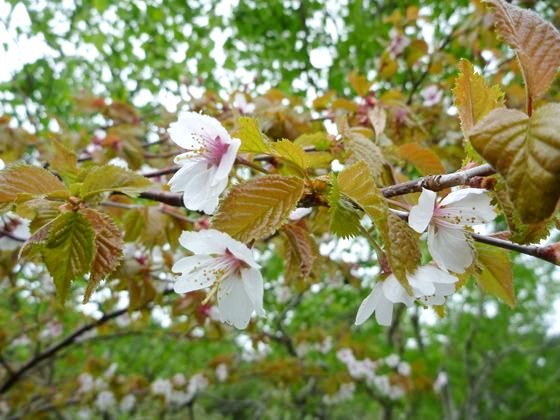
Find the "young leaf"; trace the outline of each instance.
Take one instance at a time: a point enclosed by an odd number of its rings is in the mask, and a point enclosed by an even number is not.
[[[379,147],[372,141],[363,135],[356,133],[351,133],[348,138],[347,145],[350,155],[347,160],[347,163],[351,164],[360,161],[360,160],[365,162],[374,178],[377,179],[381,174],[385,160]]]
[[[482,271],[477,277],[478,284],[487,292],[492,294],[498,297],[512,308],[515,308],[515,296],[513,286],[513,277],[511,265],[507,251],[496,247],[480,243],[476,243],[478,261],[482,266]]]
[[[362,75],[355,71],[352,71],[349,75],[349,80],[352,87],[356,92],[360,96],[366,96],[370,88],[371,84],[368,80],[366,76]]]
[[[88,302],[93,292],[102,280],[116,269],[120,263],[123,247],[122,232],[115,224],[110,216],[91,209],[84,209],[80,212],[90,221],[95,233],[95,250],[91,268],[91,272],[83,300],[84,304]]]
[[[212,222],[213,227],[229,234],[236,239],[244,242],[265,237],[273,233],[285,222],[291,211],[293,211],[303,192],[304,183],[301,179],[294,177],[284,177],[276,175],[253,179],[243,184],[233,187],[229,193],[220,204],[218,211]]]
[[[446,172],[439,158],[432,150],[422,147],[415,143],[408,143],[399,147],[399,153],[403,159],[415,166],[422,175],[427,175],[442,174]]]
[[[266,153],[270,152],[270,147],[268,143],[261,132],[255,119],[248,117],[240,117],[238,120],[238,125],[239,127],[233,135],[241,140],[240,152],[259,153]]]
[[[545,21],[532,11],[514,6],[503,0],[487,0],[487,2],[494,6],[494,12],[496,20],[496,28],[506,43],[516,50],[526,84],[529,103],[533,102],[547,90],[555,76],[560,64],[560,34],[553,25]]]
[[[310,233],[305,227],[298,223],[290,223],[283,226],[282,229],[286,235],[290,244],[293,260],[297,262],[301,276],[305,278],[311,273],[315,260],[319,254],[317,245]]]
[[[86,176],[81,187],[81,196],[85,199],[106,192],[120,192],[127,195],[134,196],[152,186],[152,181],[127,169],[112,165],[103,165],[91,169]]]
[[[77,166],[77,155],[73,152],[57,141],[52,141],[55,151],[54,158],[50,161],[50,167],[68,183],[74,182],[76,180],[79,170]]]
[[[378,142],[380,137],[384,131],[386,126],[387,116],[385,109],[378,103],[372,110],[368,111],[368,116],[370,123],[371,123],[375,133],[375,137]]]
[[[521,219],[524,223],[537,223],[551,216],[560,196],[560,104],[549,104],[540,108],[530,117],[518,110],[498,109],[492,111],[472,130],[470,139],[474,147],[505,179],[510,199],[519,212]]]
[[[301,174],[304,169],[306,169],[309,167],[309,163],[305,153],[302,147],[287,139],[281,140],[272,144],[274,151],[278,156],[292,165],[296,167]]]
[[[58,300],[63,303],[68,293],[71,282],[75,279],[87,273],[90,269],[94,251],[94,232],[91,224],[80,212],[67,212],[56,218],[50,225],[48,233],[42,252],[44,262],[54,280]]]
[[[374,179],[366,162],[362,160],[346,168],[339,174],[337,180],[340,192],[360,206],[368,215],[377,226],[379,228],[386,223],[388,208],[386,203],[381,193],[375,184]]]
[[[333,174],[332,185],[328,197],[330,221],[329,224],[329,230],[336,235],[343,238],[347,238],[352,237],[358,234],[360,230],[360,216],[357,209],[352,208],[352,204],[341,196],[336,178]]]
[[[474,71],[473,65],[467,59],[461,59],[459,64],[460,72],[455,81],[455,86],[453,90],[455,101],[455,105],[458,110],[462,129],[464,136],[468,138],[468,134],[473,127],[485,116],[492,110],[503,106],[503,93],[497,84],[489,88],[482,76]]]
[[[41,197],[56,191],[65,189],[64,184],[50,172],[40,167],[25,165],[14,165],[6,168],[0,172],[0,204],[5,204],[14,202],[20,195],[28,198]]]

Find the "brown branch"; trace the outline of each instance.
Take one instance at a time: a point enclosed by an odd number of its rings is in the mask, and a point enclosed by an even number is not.
[[[461,185],[468,185],[473,178],[487,176],[495,174],[495,170],[489,164],[485,164],[477,167],[449,174],[437,175],[432,175],[380,189],[385,197],[390,197],[408,194],[408,193],[419,192],[424,188],[434,191],[439,191],[451,187]]]

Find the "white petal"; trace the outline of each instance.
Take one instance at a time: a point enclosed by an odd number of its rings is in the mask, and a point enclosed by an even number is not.
[[[178,192],[185,191],[185,189],[189,184],[193,176],[198,173],[204,170],[206,164],[203,162],[195,160],[189,161],[184,161],[182,166],[173,176],[168,183],[171,192]]]
[[[420,268],[413,274],[406,275],[411,287],[415,290],[415,297],[424,296],[428,296],[434,294],[435,290],[435,286],[429,277],[423,276]]]
[[[441,269],[453,271],[457,273],[463,273],[466,268],[470,266],[473,260],[473,251],[466,238],[463,228],[435,227],[430,225],[428,233],[428,246],[431,256]]]
[[[264,315],[263,302],[263,279],[260,271],[255,269],[242,269],[241,274],[246,293],[251,301],[254,309],[259,316]]]
[[[418,201],[417,205],[412,207],[409,213],[408,222],[412,229],[420,233],[424,232],[433,216],[436,199],[437,194],[434,191],[423,189]]]
[[[226,245],[224,242],[227,238],[231,239],[228,234],[212,229],[195,232],[183,232],[179,238],[180,244],[185,248],[196,254],[202,254],[207,255],[214,254],[225,255]]]
[[[400,283],[394,274],[391,274],[383,283],[383,292],[385,296],[390,302],[395,303],[403,303],[408,306],[413,303],[413,298],[409,295],[404,288]]]
[[[389,301],[385,299],[381,299],[376,309],[375,313],[376,319],[379,324],[383,326],[390,326],[392,321],[392,316],[393,308],[394,304]]]
[[[434,295],[432,296],[424,297],[420,299],[419,300],[423,303],[429,305],[442,305],[444,304],[446,300],[444,296],[442,295]]]
[[[229,142],[229,146],[225,154],[221,157],[220,163],[217,169],[215,176],[216,181],[228,177],[231,170],[234,164],[241,142],[238,138],[234,138]]]
[[[359,308],[356,316],[355,325],[360,325],[366,321],[373,313],[378,305],[381,299],[385,300],[382,289],[382,282],[377,282],[371,292],[362,302]]]
[[[428,264],[418,268],[415,274],[417,277],[420,276],[425,279],[434,283],[438,283],[453,284],[457,282],[458,278],[440,269],[433,265]]]
[[[253,305],[245,290],[242,278],[235,276],[230,276],[222,281],[221,285],[218,291],[218,304],[221,320],[239,329],[243,329],[247,327],[253,311]]]
[[[185,293],[210,287],[216,280],[215,276],[210,275],[208,270],[212,265],[212,260],[207,261],[209,263],[201,265],[201,266],[193,271],[186,272],[177,278],[174,284],[174,291],[178,293]]]
[[[177,122],[170,124],[168,131],[171,138],[176,144],[185,149],[191,150],[195,150],[200,148],[205,139],[219,137],[225,141],[231,138],[219,121],[211,117],[193,112],[181,112]]]
[[[304,217],[308,215],[312,212],[312,208],[300,207],[302,208],[297,208],[290,213],[289,218],[290,220],[295,221],[299,220]]]
[[[224,242],[227,248],[234,256],[248,265],[252,268],[256,269],[260,269],[260,265],[255,261],[252,251],[243,243],[232,238],[228,235],[227,239],[224,239]]]
[[[206,255],[194,255],[192,256],[184,257],[175,262],[171,270],[175,273],[180,273],[187,274],[191,272],[191,271],[205,262],[214,259]]]
[[[197,205],[200,210],[209,215],[213,214],[218,206],[220,200],[220,196],[227,186],[228,182],[228,178],[225,178],[216,184],[208,187],[205,195],[199,195],[196,197],[200,200]]]
[[[455,284],[441,283],[435,283],[435,286],[436,290],[435,295],[440,296],[447,296],[453,294],[455,291]]]
[[[496,217],[495,209],[490,205],[491,199],[484,189],[467,188],[453,192],[443,199],[439,206],[441,206],[440,213],[443,219],[452,223],[456,223],[466,225],[473,225],[490,222]]]

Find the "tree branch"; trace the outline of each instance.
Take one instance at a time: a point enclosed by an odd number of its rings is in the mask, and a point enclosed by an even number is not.
[[[4,394],[11,388],[29,371],[43,361],[53,356],[63,349],[71,345],[79,337],[89,331],[127,312],[128,308],[117,310],[105,315],[97,321],[85,325],[79,328],[58,343],[48,348],[30,360],[17,370],[4,382],[0,388],[0,394]]]
[[[423,188],[429,189],[433,191],[440,191],[447,188],[460,185],[468,185],[474,178],[487,176],[495,174],[495,170],[488,164],[484,164],[477,167],[448,174],[426,176],[418,179],[380,189],[382,193],[386,198],[422,191]]]

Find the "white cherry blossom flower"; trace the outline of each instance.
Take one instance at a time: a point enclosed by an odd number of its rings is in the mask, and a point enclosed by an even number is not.
[[[420,93],[423,99],[423,105],[427,107],[431,107],[441,102],[443,96],[443,92],[435,85],[430,85],[423,89]]]
[[[105,390],[99,393],[95,401],[95,405],[100,411],[105,412],[107,411],[116,404],[116,402],[114,394],[110,391]]]
[[[483,189],[467,188],[452,192],[439,202],[436,201],[436,193],[430,190],[423,189],[417,205],[410,210],[408,222],[413,229],[420,233],[424,232],[428,227],[428,246],[433,259],[440,268],[462,274],[472,263],[475,255],[464,227],[490,222],[496,215],[490,203],[490,199]]]
[[[211,117],[193,112],[181,112],[178,121],[170,124],[168,132],[172,140],[179,146],[188,151],[175,157],[174,162],[182,166],[169,182],[171,192],[184,192],[183,199],[186,209],[197,210],[210,214],[214,212],[218,204],[220,195],[227,186],[229,174],[233,166],[240,143],[239,139],[232,139],[219,121]]]
[[[247,246],[224,233],[216,230],[206,230],[197,232],[183,232],[179,239],[182,246],[194,253],[194,255],[180,259],[172,266],[172,271],[181,274],[175,281],[174,290],[178,293],[186,293],[196,290],[213,287],[209,297],[216,293],[218,297],[218,306],[221,320],[240,329],[246,328],[254,310],[259,315],[264,315],[263,302],[263,281],[259,266],[256,262],[251,251]]]
[[[225,382],[227,379],[229,374],[227,365],[223,363],[221,363],[216,367],[215,372],[216,378],[217,378],[219,382]]]
[[[393,307],[395,303],[402,303],[409,307],[416,298],[425,304],[437,305],[445,303],[445,296],[452,294],[455,290],[455,284],[458,280],[458,278],[432,265],[426,265],[416,269],[414,273],[407,273],[407,280],[412,289],[413,296],[410,296],[406,290],[400,283],[394,274],[391,274],[385,281],[376,283],[372,291],[364,300],[360,306],[357,314],[355,324],[359,325],[365,322],[374,312],[377,321],[380,325],[391,326]]]
[[[365,322],[374,312],[377,321],[380,325],[387,326],[391,326],[393,307],[395,303],[404,303],[407,307],[411,305],[414,299],[410,296],[399,282],[395,275],[391,274],[385,281],[376,283],[372,291],[364,300],[360,306],[357,314],[355,324],[359,325]]]
[[[312,212],[312,208],[300,207],[302,208],[297,208],[290,213],[289,218],[290,220],[295,221],[299,220],[308,215]]]
[[[407,46],[411,43],[409,38],[403,34],[400,34],[397,30],[393,28],[389,33],[391,40],[389,48],[390,55],[394,59],[402,53]]]
[[[136,397],[132,394],[127,394],[120,402],[119,406],[121,411],[126,412],[128,412],[132,410],[136,404]]]

